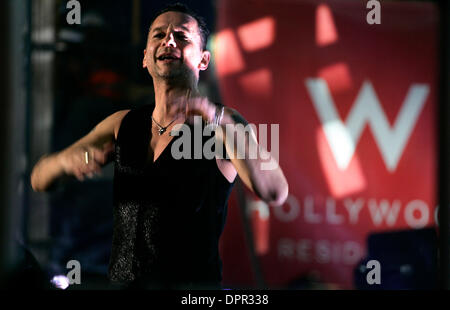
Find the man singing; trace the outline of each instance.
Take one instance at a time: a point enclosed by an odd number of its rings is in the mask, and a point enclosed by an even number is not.
[[[55,181],[65,176],[74,176],[81,181],[86,177],[91,177],[113,158],[115,166],[114,181],[114,223],[112,249],[109,270],[110,281],[131,287],[176,289],[181,288],[220,288],[222,269],[218,246],[225,222],[228,199],[237,174],[248,188],[269,205],[281,206],[288,196],[288,184],[277,162],[256,140],[253,134],[238,134],[247,123],[237,111],[211,102],[200,96],[197,87],[200,71],[208,68],[210,54],[206,49],[207,30],[204,21],[184,6],[178,4],[170,6],[158,14],[150,26],[142,64],[152,77],[155,94],[155,104],[117,112],[101,122],[88,134],[64,150],[41,158],[34,168],[31,176],[32,188],[37,191],[47,191]],[[227,156],[216,156],[212,159],[174,158],[174,143],[183,136],[173,130],[182,126],[194,127],[193,116],[201,117],[203,126],[215,126],[215,137],[224,147]],[[260,169],[263,163],[273,163],[273,169]],[[256,145],[257,156],[248,156],[251,149]],[[192,151],[198,143],[191,134]],[[238,150],[243,150],[243,156],[238,156]],[[236,128],[232,132],[225,128]]]

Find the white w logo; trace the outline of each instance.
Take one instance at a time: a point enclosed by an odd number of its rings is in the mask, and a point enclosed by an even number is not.
[[[423,84],[416,84],[412,85],[401,108],[392,130],[370,82],[365,82],[344,124],[340,119],[328,89],[326,82],[322,79],[306,79],[306,85],[312,98],[313,103],[323,125],[325,134],[339,169],[346,170],[352,158],[366,122],[369,124],[384,161],[389,171],[394,172],[396,167],[423,107],[430,88]]]

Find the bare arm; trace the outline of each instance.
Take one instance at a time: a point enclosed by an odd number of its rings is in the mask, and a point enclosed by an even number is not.
[[[263,200],[270,205],[275,206],[279,206],[284,203],[288,195],[288,183],[276,159],[264,148],[258,144],[254,131],[250,129],[246,120],[234,109],[226,108],[221,124],[216,133],[220,139],[224,142],[227,153],[231,160],[232,166],[236,169],[237,173],[247,187],[249,188]],[[230,170],[230,167],[225,168]]]
[[[229,181],[234,179],[237,173],[247,187],[250,189],[264,201],[270,205],[275,206],[281,206],[287,198],[288,194],[288,183],[276,159],[262,146],[258,144],[254,131],[248,126],[248,122],[235,110],[230,108],[225,108],[223,117],[219,125],[216,129],[216,137],[220,143],[224,144],[228,156],[231,160],[216,158],[218,167],[222,173]],[[218,107],[206,98],[198,95],[186,99],[184,97],[171,108],[181,116],[188,116],[188,119],[196,115],[200,115],[207,123],[214,123],[216,119],[216,115]]]
[[[31,178],[31,182],[32,188],[36,191],[46,191],[59,179],[64,176],[74,176],[81,181],[86,176],[90,177],[95,173],[100,171],[102,166],[107,164],[108,155],[113,149],[113,144],[118,132],[122,119],[128,113],[128,109],[114,113],[101,122],[88,134],[70,146],[63,150],[49,155],[45,155],[37,162],[32,171]],[[88,152],[88,159],[86,164],[86,152]]]

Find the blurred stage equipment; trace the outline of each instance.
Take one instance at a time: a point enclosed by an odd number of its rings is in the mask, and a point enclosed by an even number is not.
[[[435,228],[425,228],[427,229],[409,230],[391,232],[375,233],[370,235],[367,241],[368,255],[356,267],[354,273],[354,283],[356,289],[369,290],[423,290],[438,289],[438,283],[437,270],[438,242]],[[379,261],[380,273],[380,284],[374,283],[370,284],[367,278],[368,273],[376,267],[368,267],[367,262],[374,260]]]
[[[23,208],[25,204],[26,170],[26,117],[27,110],[26,101],[26,79],[25,75],[26,61],[26,38],[28,31],[27,22],[28,2],[24,0],[9,0],[0,2],[0,17],[1,49],[0,56],[1,68],[0,89],[1,103],[0,122],[1,126],[0,135],[0,207],[0,287],[6,286],[6,276],[12,272],[15,265],[20,258],[20,249],[15,241],[20,238],[22,224]]]

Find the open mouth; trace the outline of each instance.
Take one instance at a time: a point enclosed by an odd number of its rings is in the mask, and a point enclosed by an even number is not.
[[[171,54],[164,54],[162,55],[158,57],[157,56],[157,60],[161,61],[168,62],[174,61],[179,59],[179,57],[177,57]]]

